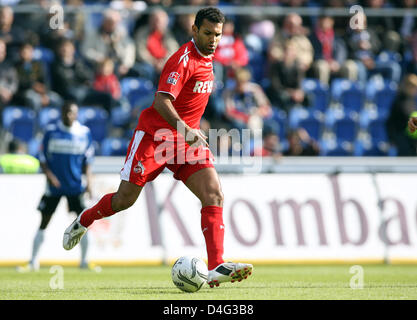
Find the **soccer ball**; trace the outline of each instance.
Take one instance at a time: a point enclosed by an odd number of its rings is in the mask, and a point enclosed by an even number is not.
[[[191,256],[183,256],[178,259],[174,264],[172,268],[171,274],[173,283],[181,290],[187,292],[194,292],[198,291],[207,280],[208,273],[208,269],[204,261],[199,258]]]

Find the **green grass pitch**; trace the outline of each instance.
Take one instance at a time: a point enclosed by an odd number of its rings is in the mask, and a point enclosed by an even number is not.
[[[0,268],[0,299],[17,300],[81,299],[85,300],[98,299],[125,300],[129,299],[142,300],[154,299],[161,300],[221,300],[273,300],[290,299],[294,300],[305,299],[331,299],[355,300],[370,299],[417,299],[417,266],[407,265],[403,266],[395,265],[363,265],[363,289],[354,289],[350,288],[351,278],[355,275],[349,272],[351,265],[318,266],[314,265],[310,266],[254,265],[255,269],[253,275],[239,283],[226,283],[212,289],[207,285],[203,286],[201,290],[195,293],[184,293],[176,288],[171,281],[169,266],[125,267],[103,267],[101,272],[84,271],[71,267],[63,267],[63,289],[51,289],[50,282],[54,283],[56,273],[50,273],[50,267],[43,267],[39,272],[20,274],[14,268],[4,267]]]

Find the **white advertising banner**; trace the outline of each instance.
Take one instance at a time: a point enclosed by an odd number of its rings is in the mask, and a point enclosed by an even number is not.
[[[232,260],[295,263],[370,261],[375,262],[382,261],[387,258],[394,262],[417,262],[417,174],[343,174],[337,175],[315,174],[264,174],[260,175],[220,175],[224,195],[225,259]],[[182,183],[174,180],[171,174],[162,174],[152,183],[147,185],[134,206],[109,218],[96,221],[88,232],[89,242],[88,258],[99,263],[129,264],[152,263],[175,259],[182,255],[191,254],[206,258],[204,239],[200,227],[200,202]],[[0,175],[0,194],[2,230],[0,234],[0,266],[27,261],[31,255],[33,239],[40,223],[40,214],[36,209],[45,187],[45,178],[41,175]],[[62,199],[45,232],[45,238],[40,253],[41,263],[77,263],[80,256],[79,246],[68,252],[62,248],[62,236],[65,229],[76,216],[68,214],[66,200]],[[95,198],[87,202],[92,205],[104,194],[116,191],[119,183],[119,174],[97,174],[94,178],[93,190]]]

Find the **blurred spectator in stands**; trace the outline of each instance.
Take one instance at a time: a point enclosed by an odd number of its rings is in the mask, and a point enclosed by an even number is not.
[[[351,18],[351,16],[335,16],[333,17],[334,21],[334,30],[336,35],[340,37],[344,37],[346,33],[346,31],[349,25],[349,21]],[[353,4],[351,0],[325,0],[320,2],[324,8],[325,7],[337,9],[344,9],[353,5],[356,4],[356,0]]]
[[[114,102],[111,94],[98,91],[92,88],[93,74],[91,70],[83,63],[81,59],[75,59],[75,48],[73,42],[65,38],[58,47],[58,54],[51,68],[52,78],[52,89],[58,93],[66,100],[76,101],[79,105],[98,105],[110,111],[114,105]]]
[[[291,13],[285,17],[282,28],[275,36],[271,43],[269,50],[269,57],[270,63],[274,63],[283,59],[284,53],[284,45],[287,40],[292,40],[296,47],[296,57],[303,71],[307,71],[312,65],[314,53],[313,47],[307,36],[308,30],[302,26],[302,17],[295,13]]]
[[[319,146],[315,140],[310,137],[307,131],[303,128],[299,128],[289,132],[287,137],[289,145],[287,150],[284,152],[284,156],[318,156],[320,151]]]
[[[175,22],[173,28],[173,32],[176,40],[179,46],[180,46],[187,42],[191,40],[192,36],[192,25],[194,24],[195,18],[195,14],[181,14],[176,16]]]
[[[383,43],[386,33],[390,30],[394,30],[395,27],[394,20],[391,16],[387,15],[382,16],[367,16],[367,29],[374,33],[379,39],[380,43]],[[389,2],[384,0],[365,0],[362,6],[372,9],[378,9],[389,8]]]
[[[25,10],[16,12],[14,21],[14,25],[16,25],[23,29],[25,33],[25,42],[29,42],[36,47],[40,45],[40,35],[44,25],[45,25],[45,22],[49,22],[48,16],[50,15],[49,11],[53,1],[43,0],[22,0],[19,4],[26,5],[30,5],[30,10]]]
[[[17,140],[11,140],[8,145],[8,149],[6,154],[0,156],[0,172],[8,174],[15,174],[38,173],[40,168],[39,160],[32,156],[27,153],[26,145],[24,143]]]
[[[399,83],[402,73],[401,65],[403,62],[403,58],[400,52],[401,48],[402,41],[400,36],[398,32],[391,30],[386,32],[383,43],[383,47],[379,54],[375,58],[377,69],[378,70],[383,73],[384,77],[391,79]]]
[[[86,19],[86,14],[82,11],[83,1],[81,0],[67,0],[66,5],[73,7],[73,10],[65,11],[63,24],[58,28],[51,28],[50,23],[52,17],[56,15],[56,10],[49,11],[49,14],[42,27],[40,33],[40,42],[42,46],[50,49],[56,51],[59,44],[63,39],[70,39],[76,44],[80,43],[84,38]]]
[[[269,43],[273,38],[275,34],[275,27],[274,23],[270,20],[265,18],[266,17],[257,17],[253,18],[253,16],[251,20],[249,23],[249,34],[257,37],[261,42],[262,50],[266,49],[269,44]],[[245,41],[246,43],[247,36],[245,37]]]
[[[120,83],[117,77],[114,72],[114,63],[112,59],[106,58],[99,64],[98,68],[93,85],[93,88],[98,91],[110,93],[117,102],[121,97],[121,88]]]
[[[87,17],[85,13],[83,12],[84,2],[83,0],[66,0],[66,5],[74,7],[75,10],[69,12],[65,14],[65,22],[67,25],[69,30],[72,30],[74,35],[72,40],[79,41],[83,41],[85,34],[85,26]]]
[[[245,45],[248,51],[249,59],[249,63],[247,67],[251,69],[254,80],[259,83],[262,83],[266,77],[267,62],[267,52],[270,42],[275,34],[275,24],[270,20],[262,16],[252,17],[252,15],[245,25],[249,26],[248,31],[244,37]]]
[[[0,39],[0,121],[1,119],[1,112],[6,105],[11,101],[18,87],[18,79],[16,71],[12,64],[6,60],[7,48],[6,44],[4,40]]]
[[[230,123],[232,127],[241,130],[247,128],[252,130],[265,128],[274,131],[278,128],[272,117],[273,113],[270,103],[261,86],[256,83],[251,81],[251,75],[247,68],[240,68],[236,70],[235,75],[236,84],[234,88],[226,88],[223,93],[225,104],[225,117]]]
[[[280,3],[285,7],[301,7],[308,3],[308,0],[281,0]]]
[[[406,42],[410,41],[413,35],[414,30],[417,26],[417,22],[415,17],[411,10],[415,8],[416,6],[416,0],[402,0],[398,2],[398,8],[411,9],[406,11],[402,16],[394,18],[395,30],[398,31],[402,39]]]
[[[12,22],[14,22],[14,13],[12,8],[8,6],[0,6],[0,38],[6,43],[8,52],[8,56],[12,59],[12,57],[16,56],[20,46],[26,39],[25,36],[25,32],[22,28]]]
[[[351,30],[349,42],[352,58],[356,61],[358,68],[358,78],[364,85],[369,77],[378,74],[383,74],[385,78],[398,82],[401,76],[401,67],[396,61],[386,61],[379,59],[376,60],[376,56],[379,52],[381,48],[381,44],[376,34],[371,29],[367,29],[367,17],[362,13],[357,13],[362,15],[363,22],[362,26],[358,25],[355,29]]]
[[[126,29],[121,25],[121,17],[119,12],[111,9],[109,9],[104,12],[103,21],[98,31],[93,31],[88,33],[81,45],[81,54],[96,68],[98,64],[102,62],[106,57],[110,57],[115,62],[116,68],[116,74],[120,77],[127,76],[135,61],[135,48],[132,40],[129,36]]]
[[[15,66],[19,81],[18,89],[13,100],[13,103],[28,106],[39,112],[42,107],[51,106],[56,106],[60,107],[63,103],[62,98],[57,93],[50,90],[46,72],[45,71],[45,65],[40,61],[33,61],[33,46],[29,43],[24,43],[21,47],[19,53],[19,59]]]
[[[335,35],[334,26],[334,19],[330,16],[323,15],[319,17],[316,26],[311,34],[310,39],[314,49],[314,56],[313,71],[314,77],[320,79],[321,82],[325,84],[329,84],[330,80],[335,77],[348,78],[355,81],[357,77],[357,66],[353,60],[347,60],[348,51],[343,39]]]
[[[226,82],[227,78],[230,78],[234,76],[234,72],[239,68],[247,66],[249,59],[248,52],[242,38],[235,31],[235,23],[229,19],[224,23],[223,30],[223,34],[214,55],[213,62],[214,72],[218,81]]]
[[[155,6],[160,7],[160,6],[167,7],[171,6],[173,1],[171,0],[145,0],[148,6],[155,7]]]
[[[416,103],[417,91],[417,75],[413,74],[407,74],[404,78],[400,86],[396,97],[391,108],[391,111],[386,123],[387,132],[390,143],[397,148],[397,156],[416,156],[417,137],[408,134],[406,130],[408,120],[413,113],[413,112],[417,111]]]
[[[305,77],[305,71],[298,59],[297,50],[297,44],[292,40],[286,40],[284,45],[282,58],[271,65],[268,70],[269,72],[270,85],[266,90],[267,94],[273,105],[285,110],[288,111],[295,106],[300,105],[308,106],[309,102],[307,97],[301,87],[302,81]]]
[[[253,156],[271,157],[273,158],[277,161],[281,159],[282,157],[281,147],[280,144],[280,140],[278,136],[275,132],[271,131],[266,131],[264,134],[263,138],[262,147],[257,149],[253,150]]]
[[[404,56],[407,59],[405,67],[405,70],[410,73],[413,73],[417,75],[417,25],[413,32],[412,36],[405,50],[409,50],[409,57]]]
[[[139,76],[147,78],[157,83],[160,74],[165,63],[168,59],[179,47],[179,46],[174,36],[168,28],[169,18],[167,12],[159,8],[151,12],[149,19],[149,25],[139,28],[135,35],[136,57],[137,62],[135,69],[139,74]]]

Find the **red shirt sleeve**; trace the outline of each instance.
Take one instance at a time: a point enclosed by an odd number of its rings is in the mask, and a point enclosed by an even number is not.
[[[178,95],[181,91],[187,81],[191,76],[192,72],[191,68],[192,68],[189,55],[191,54],[189,48],[185,46],[185,50],[181,50],[169,58],[164,67],[161,73],[159,81],[158,88],[157,92],[162,92],[167,93],[171,95],[176,99]]]

